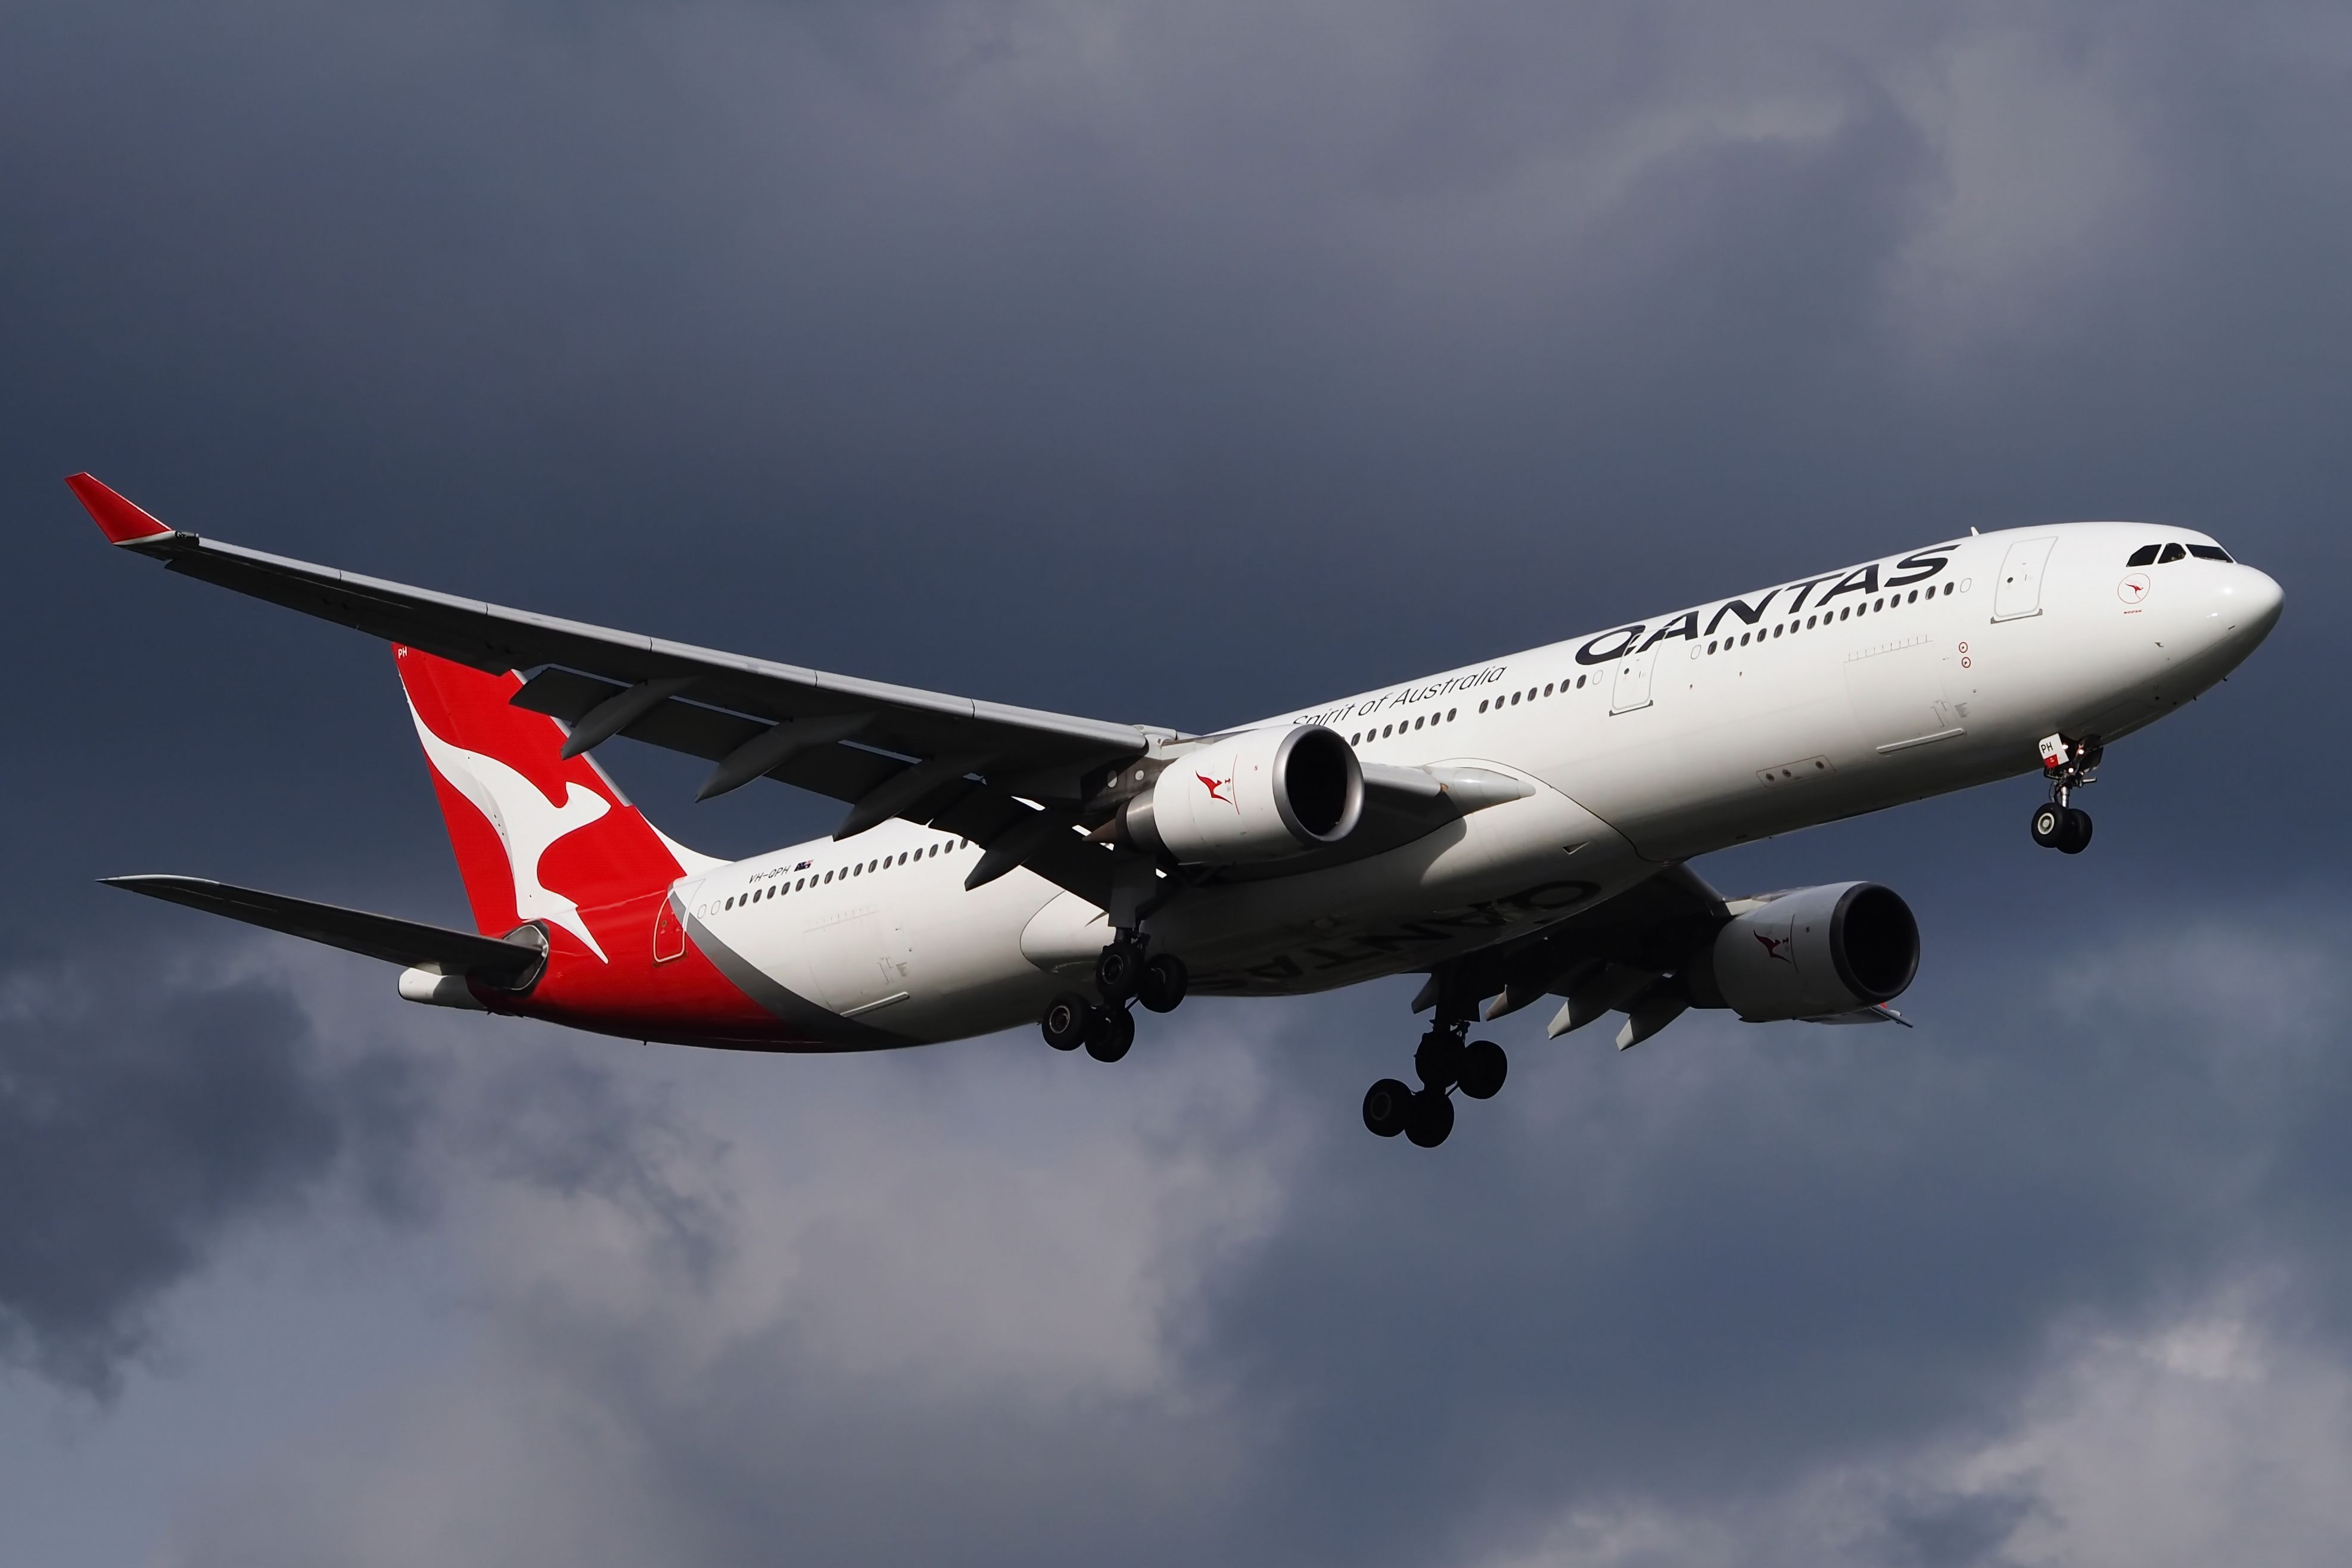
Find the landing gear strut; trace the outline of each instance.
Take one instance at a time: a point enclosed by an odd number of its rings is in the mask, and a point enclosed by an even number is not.
[[[1383,1138],[1403,1133],[1415,1145],[1431,1149],[1444,1142],[1454,1128],[1454,1109],[1449,1091],[1456,1088],[1471,1099],[1488,1100],[1500,1090],[1508,1074],[1507,1055],[1493,1041],[1467,1041],[1468,1019],[1442,1016],[1423,1037],[1414,1053],[1414,1067],[1423,1087],[1415,1091],[1397,1079],[1384,1079],[1373,1084],[1364,1099],[1363,1118],[1368,1130]]]
[[[2093,821],[2086,812],[2071,805],[2071,794],[2094,783],[2103,750],[2096,737],[2086,737],[2077,742],[2055,733],[2040,742],[2045,776],[2051,784],[2051,800],[2035,810],[2031,822],[2030,834],[2038,846],[2076,855],[2087,847],[2093,836]]]
[[[1173,953],[1147,953],[1144,937],[1134,931],[1121,930],[1097,960],[1096,982],[1099,1003],[1075,991],[1055,995],[1041,1019],[1041,1031],[1049,1046],[1066,1052],[1083,1046],[1090,1057],[1108,1063],[1122,1059],[1133,1044],[1136,1024],[1129,1004],[1132,1000],[1159,1014],[1172,1011],[1182,1000],[1190,984],[1187,968]]]

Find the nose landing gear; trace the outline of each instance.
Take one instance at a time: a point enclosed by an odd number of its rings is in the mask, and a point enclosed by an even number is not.
[[[2039,742],[2045,776],[2051,783],[2052,799],[2035,810],[2029,828],[2035,844],[2068,854],[2079,854],[2089,846],[2094,832],[2091,816],[2070,803],[2071,793],[2095,783],[2103,749],[2095,736],[2072,741],[2056,733]]]
[[[2093,833],[2093,824],[2088,813],[2080,808],[2064,805],[2054,801],[2035,808],[2030,826],[2031,835],[2036,844],[2046,848],[2056,848],[2063,853],[2078,854],[2087,847]]]
[[[1415,1091],[1395,1078],[1376,1081],[1364,1098],[1363,1117],[1367,1129],[1380,1137],[1392,1137],[1401,1132],[1416,1146],[1432,1149],[1444,1142],[1454,1128],[1454,1110],[1449,1091],[1457,1088],[1469,1099],[1488,1100],[1501,1089],[1508,1072],[1507,1054],[1492,1041],[1466,1041],[1467,1019],[1440,1020],[1424,1035],[1414,1054],[1414,1068],[1423,1085]]]

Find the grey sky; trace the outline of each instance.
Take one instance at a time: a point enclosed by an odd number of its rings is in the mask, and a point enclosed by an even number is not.
[[[2352,325],[2351,19],[2322,5],[183,5],[106,4],[0,14],[0,501],[15,526],[0,970],[0,1534],[52,1563],[1385,1562],[1508,1564],[2341,1562],[2352,1539],[2352,1327],[2339,700]],[[652,1050],[404,1007],[375,967],[263,942],[94,887],[105,873],[188,870],[443,920],[463,905],[383,647],[110,557],[58,479],[87,467],[180,527],[509,602],[974,695],[1180,726],[1228,722],[1973,526],[2113,515],[2200,525],[2288,586],[2281,630],[2226,687],[2110,755],[2094,852],[2063,863],[2024,841],[2025,784],[1749,847],[1701,867],[1734,890],[1870,874],[1912,899],[1929,942],[1909,1037],[1688,1021],[1628,1057],[1511,1022],[1512,1085],[1432,1159],[1361,1136],[1354,1100],[1410,1051],[1409,984],[1272,1007],[1192,1004],[1114,1070],[1054,1057],[1025,1034],[872,1061],[763,1060]],[[698,806],[676,760],[621,749],[612,762],[665,828],[722,854],[815,830],[825,814],[775,789]]]

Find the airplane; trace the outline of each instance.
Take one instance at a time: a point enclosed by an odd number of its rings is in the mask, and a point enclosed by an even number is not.
[[[1727,847],[2038,771],[2049,784],[2030,827],[2040,846],[2079,855],[2094,831],[2075,795],[2094,782],[2106,746],[2181,707],[2236,668],[2279,620],[2282,587],[2197,531],[2094,521],[1970,534],[1206,734],[1059,714],[842,676],[502,607],[257,552],[170,528],[85,473],[67,481],[110,542],[187,575],[387,639],[453,843],[475,929],[444,928],[181,875],[107,878],[112,885],[397,964],[404,999],[661,1043],[786,1053],[934,1045],[1030,1024],[1055,1048],[1118,1061],[1136,1037],[1135,1006],[1165,1014],[1191,994],[1288,996],[1412,972],[1426,976],[1412,1010],[1432,1015],[1412,1059],[1418,1085],[1383,1077],[1363,1100],[1369,1131],[1434,1148],[1453,1131],[1455,1096],[1488,1100],[1505,1084],[1508,1057],[1473,1027],[1555,997],[1550,1038],[1620,1014],[1619,1049],[1650,1039],[1690,1008],[1726,1009],[1747,1022],[1893,1023],[1922,956],[1916,918],[1892,889],[1857,879],[1726,899],[1688,863]],[[620,737],[709,761],[702,799],[769,778],[847,805],[833,836],[731,862],[695,853],[651,825],[591,754]]]

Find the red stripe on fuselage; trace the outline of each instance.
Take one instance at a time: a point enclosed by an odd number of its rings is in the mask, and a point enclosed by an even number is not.
[[[605,948],[610,962],[602,962],[561,927],[552,928],[547,970],[529,993],[521,997],[477,990],[490,1010],[624,1037],[676,1044],[769,1050],[835,1049],[761,1006],[735,985],[689,940],[682,955],[655,962],[655,921],[669,896],[667,889],[582,910]]]

